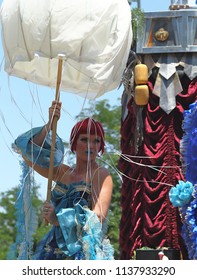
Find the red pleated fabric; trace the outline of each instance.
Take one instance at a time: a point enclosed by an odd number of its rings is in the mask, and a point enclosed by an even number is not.
[[[154,81],[150,79],[148,83],[150,94],[148,106],[144,106],[142,113],[143,126],[143,139],[136,155],[135,153],[136,149],[134,140],[137,122],[137,109],[133,102],[133,98],[131,98],[128,104],[128,113],[127,118],[121,123],[121,147],[122,155],[138,156],[140,158],[132,158],[135,163],[126,161],[121,157],[119,161],[119,168],[123,174],[122,193],[121,203],[122,207],[122,215],[120,223],[120,244],[121,252],[120,259],[131,259],[136,249],[146,246],[151,248],[166,247],[180,250],[184,259],[187,259],[187,251],[181,233],[182,223],[178,208],[174,208],[169,200],[168,194],[172,185],[176,185],[179,180],[184,180],[181,168],[180,141],[183,135],[182,127],[183,115],[184,110],[189,108],[189,104],[197,101],[197,78],[191,82],[186,76],[181,79],[183,90],[176,98],[176,108],[170,114],[166,114],[159,106],[159,98],[152,93],[153,89]],[[138,165],[142,164],[146,166]]]

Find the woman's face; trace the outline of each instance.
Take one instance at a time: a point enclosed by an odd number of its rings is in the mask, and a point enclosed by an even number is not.
[[[89,134],[80,134],[77,140],[76,147],[76,155],[86,159],[88,158],[95,159],[101,147],[101,137],[98,136],[94,134],[93,135]]]

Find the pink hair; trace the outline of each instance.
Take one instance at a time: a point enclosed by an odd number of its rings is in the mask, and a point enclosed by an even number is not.
[[[95,121],[95,120],[91,118],[87,118],[83,120],[78,122],[72,129],[70,137],[70,141],[71,151],[74,152],[76,150],[76,146],[77,140],[80,134],[91,134],[91,135],[95,134],[100,137],[101,137],[101,144],[99,152],[101,151],[103,154],[105,144],[104,131],[102,125],[99,121]]]

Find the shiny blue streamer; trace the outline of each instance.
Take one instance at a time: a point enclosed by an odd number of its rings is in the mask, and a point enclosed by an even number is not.
[[[34,209],[32,205],[32,197],[33,193],[32,188],[32,181],[31,177],[30,170],[26,163],[22,160],[20,163],[22,168],[22,175],[20,180],[17,200],[15,204],[16,214],[16,224],[17,234],[15,243],[11,246],[7,258],[10,259],[27,260],[31,259],[32,253],[33,239],[33,235],[35,232],[37,227],[37,223],[38,219]]]

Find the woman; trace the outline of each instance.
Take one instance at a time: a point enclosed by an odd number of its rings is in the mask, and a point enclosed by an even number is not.
[[[105,144],[104,139],[104,132],[101,124],[90,118],[79,122],[73,127],[70,138],[71,151],[76,154],[76,165],[71,167],[63,163],[63,158],[64,152],[62,140],[56,135],[56,148],[54,158],[53,180],[56,184],[51,193],[51,202],[46,201],[43,206],[43,218],[53,226],[50,231],[39,244],[33,259],[113,259],[113,249],[108,239],[105,238],[107,217],[111,199],[113,184],[111,176],[108,170],[98,165],[96,159],[99,153],[103,153]],[[51,140],[50,132],[54,117],[60,119],[61,102],[52,101],[52,105],[49,109],[49,121],[43,128],[35,128],[18,137],[15,142],[16,145],[20,150],[27,164],[44,177],[48,178],[50,156]]]

